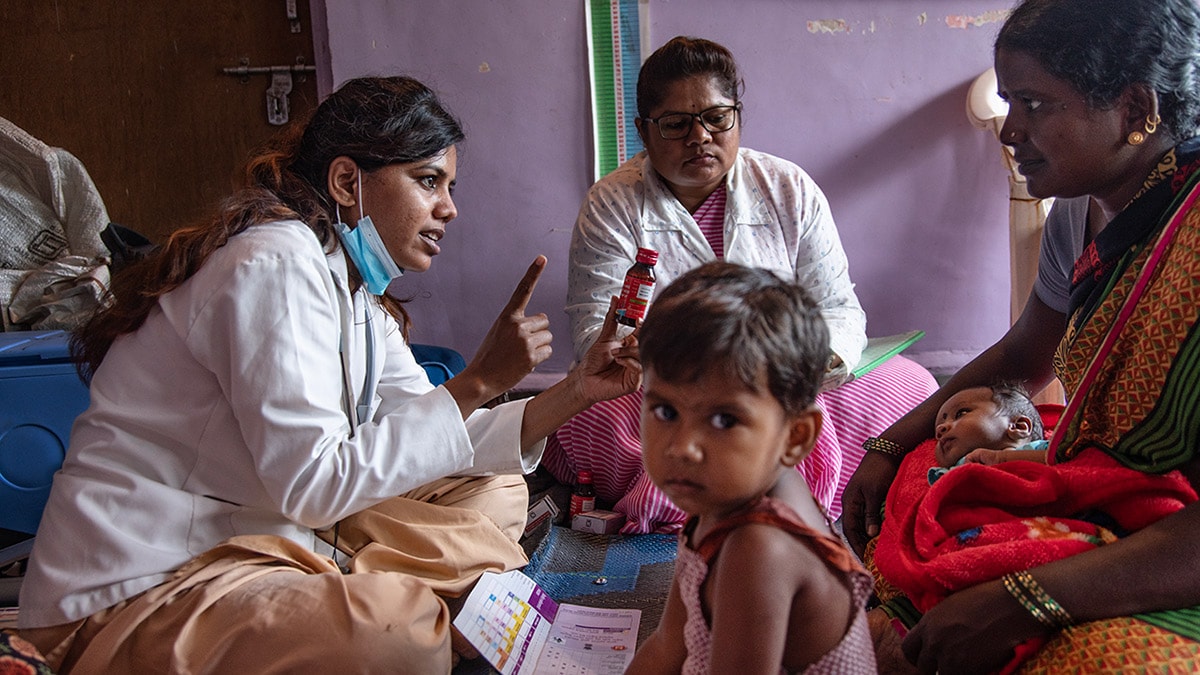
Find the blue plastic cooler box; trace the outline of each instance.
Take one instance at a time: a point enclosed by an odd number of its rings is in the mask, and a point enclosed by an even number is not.
[[[0,528],[31,534],[35,533],[49,494],[53,475],[62,465],[73,421],[89,404],[89,393],[69,359],[68,335],[62,331],[0,332]]]

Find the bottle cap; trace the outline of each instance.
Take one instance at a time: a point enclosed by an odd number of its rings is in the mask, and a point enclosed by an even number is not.
[[[652,249],[644,248],[638,248],[636,257],[636,261],[643,264],[652,265],[656,264],[658,257],[658,252]]]
[[[593,479],[591,471],[582,470],[577,473],[577,481],[580,483],[591,483]]]

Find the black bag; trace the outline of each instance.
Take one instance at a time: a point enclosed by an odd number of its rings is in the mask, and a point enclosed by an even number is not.
[[[111,272],[115,274],[123,268],[140,260],[158,248],[158,246],[136,231],[118,224],[110,222],[100,234],[101,240],[109,250],[112,260],[110,267]]]

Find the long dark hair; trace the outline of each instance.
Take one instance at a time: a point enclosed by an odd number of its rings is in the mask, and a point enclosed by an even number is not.
[[[1094,109],[1108,109],[1130,84],[1142,83],[1157,91],[1161,121],[1177,140],[1191,138],[1200,120],[1200,14],[1193,0],[1025,0],[1014,9],[998,34],[994,49],[1024,52],[1034,57],[1049,73],[1073,85]]]
[[[410,163],[432,157],[465,138],[460,125],[427,86],[409,77],[366,77],[348,81],[319,105],[306,125],[296,124],[263,148],[246,164],[243,188],[223,202],[212,221],[176,230],[161,249],[114,275],[104,307],[71,336],[71,350],[83,378],[90,378],[117,337],[138,330],[161,296],[180,286],[200,269],[209,256],[232,237],[257,224],[292,218],[306,223],[329,253],[339,247],[333,203],[326,190],[327,169],[334,158],[347,155],[368,173],[390,164]],[[406,334],[410,323],[400,300],[384,295],[380,300],[385,309],[397,318]],[[361,282],[352,268],[352,284]]]

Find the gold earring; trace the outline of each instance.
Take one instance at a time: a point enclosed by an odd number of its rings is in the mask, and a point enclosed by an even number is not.
[[[1142,144],[1146,140],[1146,135],[1141,131],[1135,130],[1128,135],[1127,140],[1128,144],[1135,146]]]
[[[1146,134],[1151,135],[1155,133],[1158,125],[1161,121],[1161,117],[1155,113],[1152,117],[1149,114],[1146,119],[1145,130]]]

